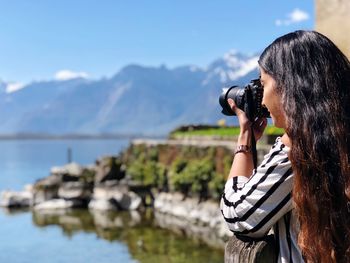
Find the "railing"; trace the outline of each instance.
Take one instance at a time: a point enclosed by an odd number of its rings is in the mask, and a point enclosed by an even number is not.
[[[277,262],[277,252],[275,247],[275,243],[273,235],[269,235],[262,239],[255,240],[248,238],[243,238],[234,236],[226,243],[225,252],[225,263],[272,263]]]

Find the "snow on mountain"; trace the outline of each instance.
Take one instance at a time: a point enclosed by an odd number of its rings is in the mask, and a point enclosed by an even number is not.
[[[6,93],[11,93],[19,90],[25,87],[26,86],[22,83],[18,82],[14,82],[12,83],[8,83],[6,86]]]
[[[215,61],[209,66],[208,70],[208,74],[207,78],[203,82],[204,86],[205,85],[210,82],[213,78],[219,77],[220,83],[226,83],[230,81],[235,81],[242,77],[246,76],[250,72],[255,70],[259,67],[257,62],[259,57],[258,55],[251,55],[251,56],[240,53],[234,50],[232,50],[227,53],[221,58]]]
[[[55,80],[62,81],[64,81],[79,78],[84,78],[86,79],[90,76],[85,72],[77,72],[69,70],[61,70],[57,72],[56,72],[55,76]]]

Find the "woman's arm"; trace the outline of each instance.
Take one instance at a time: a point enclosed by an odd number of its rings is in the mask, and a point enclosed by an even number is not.
[[[259,119],[253,124],[249,121],[245,113],[237,107],[232,99],[228,99],[228,102],[232,109],[234,111],[238,118],[240,126],[240,134],[237,142],[237,146],[244,145],[251,147],[252,131],[253,127],[254,135],[256,140],[260,139],[267,124],[267,118]],[[252,152],[251,151],[247,152],[240,152],[235,154],[228,178],[229,180],[233,177],[240,176],[244,176],[249,178],[252,174],[254,167]]]
[[[227,181],[221,201],[221,210],[230,230],[239,235],[243,235],[253,237],[263,237],[268,231],[281,217],[292,209],[292,199],[291,195],[293,174],[292,173],[291,164],[288,158],[288,151],[280,138],[274,145],[261,164],[249,179],[243,176],[235,176]]]
[[[231,231],[239,235],[243,235],[253,237],[261,237],[286,213],[291,210],[292,204],[291,198],[292,180],[292,173],[291,166],[284,143],[288,144],[286,135],[279,139],[275,144],[260,166],[255,171],[254,169],[252,152],[240,152],[235,155],[221,201],[221,208],[223,216]],[[261,138],[263,131],[266,126],[266,119],[261,119],[253,124],[250,123],[244,112],[238,109],[232,100],[228,102],[237,115],[240,126],[240,134],[238,140],[237,145],[246,145],[251,146],[252,131],[257,140]]]

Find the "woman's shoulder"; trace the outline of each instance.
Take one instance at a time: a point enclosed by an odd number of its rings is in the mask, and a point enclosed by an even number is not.
[[[284,153],[288,153],[290,151],[290,147],[286,145],[288,144],[286,142],[285,144],[285,139],[283,137],[280,136],[276,138],[275,142],[272,146],[270,150],[270,153],[272,150],[272,152],[276,150],[277,149],[278,149],[282,152]]]
[[[280,138],[281,142],[286,146],[289,148],[290,146],[291,148],[291,141],[289,137],[285,132]]]

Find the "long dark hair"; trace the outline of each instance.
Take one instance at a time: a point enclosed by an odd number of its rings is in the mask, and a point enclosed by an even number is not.
[[[350,63],[343,53],[326,36],[314,31],[296,31],[280,37],[264,50],[259,60],[259,65],[264,71],[275,79],[277,92],[281,95],[283,107],[287,120],[286,132],[291,140],[291,150],[289,155],[294,173],[293,198],[300,225],[300,230],[298,241],[305,260],[309,262],[348,262],[350,258],[350,214],[349,210],[350,190]]]

